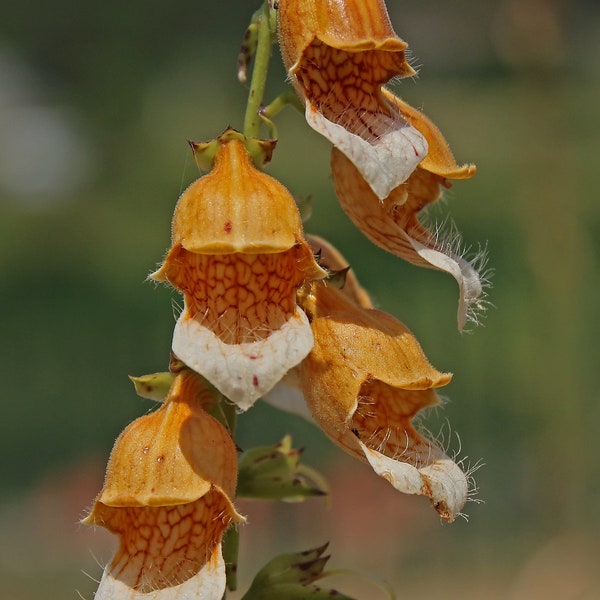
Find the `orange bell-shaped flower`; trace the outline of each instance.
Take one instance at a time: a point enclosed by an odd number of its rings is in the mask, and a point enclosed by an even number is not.
[[[415,73],[406,61],[405,52],[408,45],[394,33],[383,0],[279,0],[279,37],[284,63],[299,95],[305,101],[307,122],[317,131],[326,137],[352,161],[379,198],[384,198],[407,178],[427,153],[427,143],[419,131],[410,125],[385,95],[382,86],[392,78],[411,76]]]
[[[303,236],[301,220],[293,197],[278,181],[255,168],[240,135],[230,130],[218,138],[218,148],[212,171],[192,184],[182,195],[175,210],[172,228],[172,246],[161,268],[150,277],[156,280],[169,282],[184,294],[184,309],[176,325],[173,340],[173,351],[183,362],[205,377],[244,411],[248,408],[309,352],[313,342],[310,327],[304,313],[295,305],[296,290],[306,281],[324,276]]]
[[[382,199],[378,198],[355,165],[341,152],[334,148],[332,152],[331,167],[335,189],[341,205],[353,222],[371,241],[388,251],[416,265],[434,268],[450,273],[459,284],[459,304],[457,313],[458,327],[462,330],[469,319],[477,320],[477,311],[483,306],[485,276],[479,274],[477,265],[460,255],[460,236],[454,233],[450,242],[442,239],[439,234],[428,230],[419,222],[418,215],[423,209],[441,198],[442,190],[451,186],[449,179],[468,179],[476,173],[476,167],[470,164],[458,166],[446,141],[437,127],[424,115],[385,90],[386,96],[409,122],[426,137],[430,152],[404,183],[391,191],[388,197]],[[484,263],[480,255],[475,262]]]
[[[235,495],[237,476],[237,454],[235,444],[223,426],[205,411],[212,403],[212,396],[196,374],[186,369],[177,375],[164,403],[157,411],[137,419],[124,430],[115,443],[108,465],[105,484],[84,524],[101,525],[119,536],[120,544],[116,555],[106,568],[95,596],[96,600],[120,599],[135,600],[146,598],[169,600],[181,597],[192,597],[206,600],[221,599],[225,588],[225,571],[220,547],[223,534],[232,522],[245,520],[236,511],[231,500]]]
[[[402,323],[386,313],[373,309],[370,299],[350,270],[341,289],[321,280],[306,286],[299,292],[299,302],[309,316],[315,339],[313,350],[300,365],[292,370],[264,399],[279,408],[300,414],[314,421],[335,442],[351,455],[370,464],[376,473],[387,480],[400,492],[427,495],[443,520],[452,521],[459,514],[468,496],[467,476],[443,451],[416,430],[412,421],[421,409],[440,403],[434,389],[451,381],[451,374],[439,372],[431,366],[413,335]],[[321,250],[321,263],[334,272],[347,267],[346,259],[325,240],[310,235],[310,241],[314,251]]]
[[[297,370],[302,392],[314,420],[331,439],[353,456],[369,463],[375,472],[401,492],[428,496],[436,510],[444,520],[451,521],[458,515],[467,499],[468,491],[467,477],[457,465],[440,449],[416,430],[411,421],[420,410],[440,403],[434,389],[447,384],[451,379],[451,374],[439,372],[430,365],[413,335],[401,322],[381,311],[357,307],[341,290],[316,281],[301,302],[311,321],[315,342],[313,349]]]

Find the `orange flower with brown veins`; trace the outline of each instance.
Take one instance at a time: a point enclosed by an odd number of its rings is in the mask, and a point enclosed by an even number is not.
[[[299,368],[299,376],[304,397],[315,421],[330,438],[350,454],[369,463],[373,469],[399,491],[410,494],[421,494],[429,497],[435,509],[445,521],[453,521],[466,501],[468,493],[467,478],[460,468],[434,444],[417,432],[412,423],[413,418],[421,409],[440,403],[433,388],[445,385],[451,380],[451,374],[439,372],[430,365],[415,338],[401,322],[380,311],[359,308],[349,300],[342,291],[320,282],[314,284],[302,304],[310,318],[315,340],[315,346]]]
[[[180,360],[205,377],[226,396],[244,411],[275,385],[288,370],[299,363],[309,352],[313,343],[311,329],[304,313],[296,304],[296,291],[304,282],[324,276],[304,238],[300,216],[293,197],[279,182],[255,168],[240,133],[228,129],[217,141],[218,147],[212,171],[192,184],[182,195],[175,210],[172,227],[172,246],[161,268],[150,278],[170,283],[184,294],[184,309],[175,327],[172,348]]]
[[[459,284],[458,327],[462,329],[470,318],[476,321],[476,309],[481,308],[483,291],[482,277],[475,266],[457,253],[460,240],[455,238],[451,243],[440,240],[438,236],[421,225],[418,216],[423,209],[441,198],[443,188],[451,187],[450,179],[468,179],[476,173],[476,167],[470,164],[458,166],[448,145],[438,128],[424,115],[387,91],[383,91],[385,96],[393,103],[405,118],[426,137],[429,147],[429,153],[410,176],[405,183],[392,190],[388,197],[382,200],[375,195],[359,171],[346,156],[334,148],[332,152],[331,166],[336,193],[343,208],[358,228],[373,242],[388,251],[416,265],[434,268],[450,273]]]
[[[451,374],[438,372],[428,361],[415,338],[403,324],[388,314],[371,308],[371,301],[350,272],[347,283],[342,290],[321,281],[312,283],[301,290],[299,302],[310,319],[315,341],[312,351],[265,399],[282,409],[310,416],[330,438],[350,454],[370,464],[374,471],[401,492],[428,496],[439,515],[446,521],[453,521],[460,512],[468,496],[467,476],[443,451],[417,431],[412,421],[420,410],[440,403],[434,388],[446,385],[451,379]],[[323,264],[334,270],[343,268],[346,264],[342,256],[324,240],[312,238],[313,249],[323,248]]]
[[[223,426],[205,411],[213,402],[212,396],[196,374],[184,369],[176,377],[164,404],[155,412],[137,419],[124,430],[115,443],[108,465],[105,484],[84,524],[101,525],[119,536],[120,544],[115,556],[106,568],[95,596],[96,600],[142,600],[174,600],[180,598],[196,598],[200,600],[214,600],[222,598],[225,588],[225,569],[221,553],[221,539],[230,523],[244,521],[232,504],[237,482],[237,456],[235,444]]]
[[[308,124],[327,138],[352,161],[379,199],[386,198],[392,190],[405,181],[427,153],[427,143],[423,135],[408,122],[385,93],[382,86],[392,78],[415,75],[405,58],[406,43],[394,33],[383,0],[279,0],[279,37],[284,63],[299,95],[304,100]]]

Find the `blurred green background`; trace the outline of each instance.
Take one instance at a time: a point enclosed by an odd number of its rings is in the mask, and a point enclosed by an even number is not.
[[[306,451],[306,461],[328,473],[332,486],[332,503],[310,502],[301,506],[242,503],[250,522],[242,533],[241,581],[244,588],[256,568],[274,552],[304,549],[331,540],[332,566],[358,567],[393,582],[400,598],[599,598],[600,406],[597,389],[600,286],[598,271],[600,216],[597,187],[600,147],[600,9],[595,1],[527,0],[387,1],[397,34],[409,42],[419,78],[395,85],[395,91],[427,113],[445,133],[459,161],[477,163],[479,170],[473,181],[456,183],[432,216],[442,220],[449,211],[469,246],[487,245],[494,274],[487,318],[472,334],[460,335],[455,329],[456,285],[450,276],[410,266],[370,245],[352,226],[336,202],[328,170],[329,148],[293,111],[280,115],[280,143],[270,170],[296,194],[313,196],[313,216],[306,230],[326,236],[340,248],[381,308],[398,316],[414,331],[435,367],[455,373],[445,408],[430,415],[426,425],[455,451],[485,465],[476,473],[481,504],[468,504],[469,520],[442,527],[425,499],[401,496],[360,464],[352,462],[307,424],[260,405],[242,420],[241,446],[276,441],[288,430]],[[229,124],[241,127],[246,89],[234,79],[239,41],[256,4],[239,0],[191,3],[187,0],[80,3],[56,1],[4,5],[0,29],[0,371],[4,405],[0,423],[0,599],[92,598],[95,582],[115,545],[110,535],[77,525],[99,488],[113,439],[129,421],[153,407],[135,396],[127,375],[164,370],[167,364],[176,295],[143,281],[169,246],[170,216],[179,194],[198,174],[185,140],[213,139]],[[373,588],[351,578],[339,586],[364,598],[376,597]],[[272,96],[284,86],[284,73],[275,54],[270,85]]]

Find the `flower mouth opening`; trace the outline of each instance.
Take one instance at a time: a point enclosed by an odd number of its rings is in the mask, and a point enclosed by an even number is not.
[[[187,316],[212,331],[224,343],[234,345],[262,340],[281,327],[296,313],[296,290],[304,279],[302,264],[304,257],[304,250],[299,244],[284,252],[268,254],[246,254],[238,253],[214,255],[192,253],[179,246],[166,272],[169,282],[184,294]]]
[[[361,386],[356,409],[351,419],[351,429],[358,439],[368,448],[395,460],[401,460],[417,466],[423,464],[424,456],[431,454],[431,444],[416,431],[411,420],[420,409],[438,404],[438,397],[432,389],[416,390],[406,390],[394,388],[379,380],[369,379]]]
[[[113,507],[98,503],[94,515],[95,521],[121,537],[117,553],[107,568],[113,581],[117,581],[136,592],[145,594],[182,584],[197,575],[204,566],[212,560],[213,554],[218,548],[223,534],[233,520],[231,504],[223,494],[214,489],[195,502],[170,506],[151,507],[147,506]]]
[[[395,488],[405,493],[423,495],[429,498],[435,509],[443,520],[450,522],[459,514],[468,497],[468,478],[458,465],[439,448],[416,430],[411,420],[420,409],[437,404],[439,400],[433,389],[417,389],[409,390],[394,388],[380,381],[374,380],[363,384],[356,409],[350,420],[350,428],[364,457],[378,475],[385,479]]]
[[[386,134],[407,122],[390,105],[381,92],[382,85],[403,71],[404,57],[400,54],[378,50],[371,50],[352,52],[331,47],[316,39],[305,50],[302,61],[294,73],[310,104],[328,120],[343,127],[348,131],[371,143],[375,143]]]

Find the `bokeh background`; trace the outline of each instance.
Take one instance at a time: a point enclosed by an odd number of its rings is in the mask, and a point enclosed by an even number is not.
[[[281,139],[270,171],[298,195],[313,195],[313,216],[306,229],[328,237],[342,250],[380,307],[400,317],[415,333],[435,366],[456,373],[444,408],[429,415],[426,425],[472,464],[486,463],[476,474],[481,502],[468,504],[469,520],[442,526],[425,499],[400,496],[362,465],[349,460],[310,425],[261,405],[243,419],[240,446],[276,442],[289,430],[311,464],[327,473],[333,490],[330,504],[316,500],[303,505],[242,503],[250,524],[242,531],[241,588],[274,552],[304,549],[331,541],[332,567],[355,567],[389,580],[402,598],[599,599],[600,411],[598,383],[600,207],[597,182],[600,148],[600,4],[578,0],[388,0],[390,15],[398,34],[409,42],[419,78],[396,85],[395,91],[430,115],[445,133],[459,161],[478,163],[476,179],[456,183],[433,217],[442,220],[449,211],[469,246],[486,245],[494,273],[490,309],[481,327],[464,336],[455,330],[456,283],[445,274],[415,268],[371,246],[352,226],[336,202],[328,170],[329,147],[291,109],[278,120]],[[112,536],[77,525],[101,485],[104,466],[114,438],[129,421],[153,408],[135,395],[127,376],[166,369],[176,295],[143,281],[168,247],[171,213],[179,194],[198,174],[185,140],[215,138],[228,124],[241,127],[246,89],[235,80],[235,61],[242,34],[255,6],[250,2],[139,1],[90,3],[53,0],[43,3],[4,3],[0,23],[0,309],[2,415],[0,426],[0,599],[91,598],[99,575],[114,547]],[[339,587],[362,598],[378,598],[375,587],[350,576]],[[284,86],[284,72],[274,55],[270,94]]]

